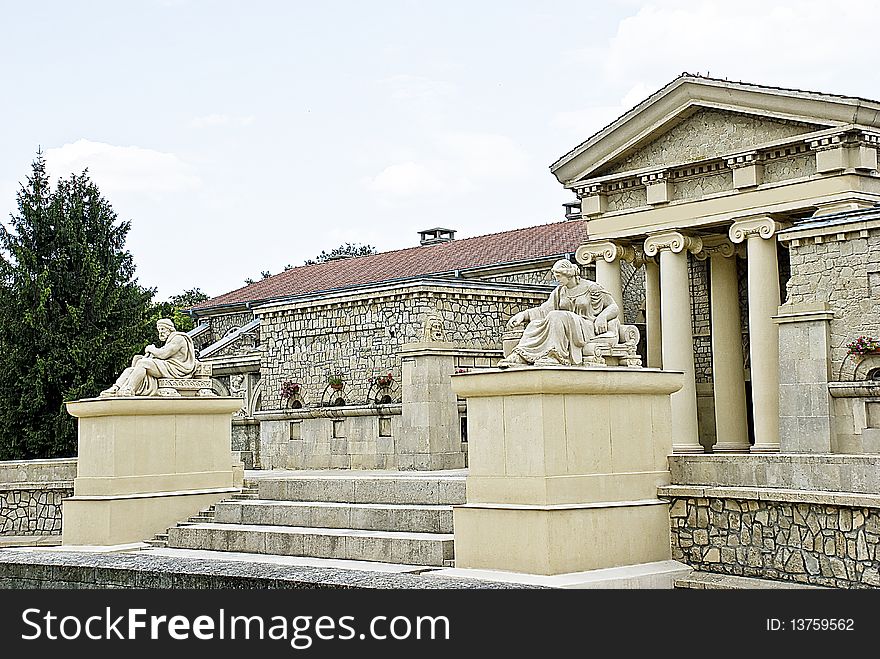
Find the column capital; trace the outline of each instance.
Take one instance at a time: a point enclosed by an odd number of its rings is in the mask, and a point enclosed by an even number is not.
[[[703,243],[701,238],[695,236],[691,236],[675,231],[669,231],[648,236],[644,244],[644,252],[646,256],[653,256],[664,250],[668,250],[674,253],[680,253],[684,251],[688,251],[692,253],[697,253],[702,249]]]
[[[737,247],[725,237],[720,235],[708,236],[703,239],[703,243],[702,250],[693,255],[699,260],[705,260],[711,256],[718,255],[727,258],[733,257],[736,253]]]
[[[734,221],[728,232],[730,240],[734,243],[741,243],[751,237],[760,237],[764,239],[769,239],[775,236],[777,232],[786,226],[782,223],[776,221],[770,217],[766,216],[758,216]]]
[[[584,265],[588,265],[600,259],[604,259],[607,263],[612,263],[618,260],[625,260],[631,262],[635,261],[636,255],[635,251],[632,246],[619,243],[612,241],[597,241],[582,245],[576,250],[575,258],[578,262]]]

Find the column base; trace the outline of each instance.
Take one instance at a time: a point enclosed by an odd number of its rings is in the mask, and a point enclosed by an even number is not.
[[[749,453],[752,449],[751,444],[747,443],[724,442],[720,442],[715,444],[712,448],[712,453]]]
[[[695,445],[689,444],[677,445],[673,444],[672,449],[673,454],[702,454],[706,452],[705,448],[699,444]]]
[[[749,453],[755,453],[759,454],[764,453],[780,453],[780,445],[777,443],[773,444],[759,443],[755,443],[750,449]]]

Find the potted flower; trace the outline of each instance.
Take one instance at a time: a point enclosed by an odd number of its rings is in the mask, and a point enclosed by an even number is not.
[[[341,390],[344,385],[342,378],[336,375],[328,377],[328,382],[331,388],[337,391]]]
[[[299,383],[291,380],[287,380],[282,384],[281,389],[281,397],[287,399],[293,398],[299,394],[301,387]]]
[[[859,336],[858,338],[847,345],[848,354],[852,355],[863,356],[880,352],[880,342],[875,338],[868,336]]]
[[[393,374],[389,372],[387,375],[381,375],[370,379],[371,383],[376,385],[379,388],[387,388],[391,386],[394,381]]]

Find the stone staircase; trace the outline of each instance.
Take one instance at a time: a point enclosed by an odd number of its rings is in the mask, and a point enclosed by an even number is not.
[[[157,536],[150,544],[169,548],[237,552],[445,567],[454,566],[452,506],[465,502],[465,473],[457,472],[344,472],[337,471],[293,472],[282,475],[262,476],[247,482],[242,493],[225,500],[168,530],[167,539]]]
[[[199,511],[196,515],[192,516],[183,522],[179,522],[178,526],[211,522],[215,520],[216,505],[212,505]],[[258,494],[258,490],[255,484],[245,483],[241,491],[230,496],[230,500],[236,501],[257,499]],[[164,548],[168,546],[169,535],[167,529],[165,533],[156,533],[153,538],[146,541],[147,545],[158,548]]]

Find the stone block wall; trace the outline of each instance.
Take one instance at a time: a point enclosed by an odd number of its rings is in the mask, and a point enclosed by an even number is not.
[[[338,374],[345,382],[344,388],[339,395],[348,405],[368,403],[371,377],[390,372],[398,383],[401,377],[399,350],[403,344],[422,341],[424,320],[430,314],[438,313],[443,321],[447,341],[459,347],[483,350],[500,350],[504,324],[515,312],[544,303],[552,288],[547,286],[505,285],[489,288],[479,286],[427,285],[417,283],[367,294],[354,293],[280,305],[271,305],[255,310],[261,319],[263,341],[266,349],[261,362],[261,379],[264,384],[262,408],[268,410],[281,404],[278,392],[285,379],[300,382],[303,407],[318,407],[329,403],[328,376]],[[394,402],[400,402],[399,388],[394,395]]]
[[[838,588],[880,588],[880,497],[828,497],[823,502],[818,495],[801,492],[774,493],[754,491],[725,493],[719,487],[715,492],[695,490],[689,495],[682,491],[664,490],[670,498],[670,516],[672,535],[672,557],[702,571],[803,583]]]
[[[401,435],[401,406],[397,404],[372,407],[363,406],[340,408],[322,408],[260,413],[260,464],[263,469],[397,469],[399,460],[397,441]]]
[[[658,488],[658,497],[669,500],[673,558],[703,571],[840,588],[880,587],[880,467],[880,455],[755,454],[744,455],[669,455],[672,485]]]
[[[815,235],[789,241],[789,252],[791,274],[787,288],[787,300],[795,304],[827,301],[834,315],[830,325],[831,337],[832,376],[834,380],[850,380],[865,377],[865,372],[856,373],[857,360],[847,354],[846,344],[863,335],[877,337],[880,333],[880,228],[850,228],[839,226],[815,230]]]
[[[9,461],[0,463],[0,536],[24,536],[57,535],[61,533],[62,499],[73,495],[73,481],[76,475],[76,458],[53,460]]]

